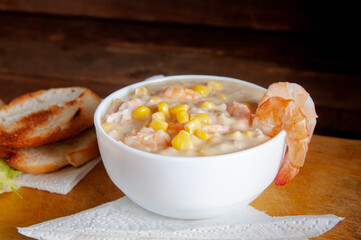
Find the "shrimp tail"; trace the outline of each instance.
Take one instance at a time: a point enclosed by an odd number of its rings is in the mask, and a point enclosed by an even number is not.
[[[286,185],[289,182],[298,174],[300,167],[296,167],[292,165],[289,159],[289,154],[288,149],[287,149],[282,163],[280,168],[275,179],[274,180],[275,185],[280,186]]]

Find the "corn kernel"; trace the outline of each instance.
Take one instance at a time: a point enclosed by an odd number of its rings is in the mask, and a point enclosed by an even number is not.
[[[181,110],[177,112],[176,115],[177,121],[180,123],[185,123],[189,122],[189,116],[187,112],[183,110]]]
[[[207,86],[203,85],[194,85],[192,89],[198,92],[199,94],[203,95],[207,95],[210,91],[210,90]]]
[[[213,142],[218,141],[221,139],[218,137],[211,137],[206,140],[209,142]]]
[[[213,102],[205,101],[203,102],[202,102],[200,106],[203,108],[208,109],[214,108],[215,106],[215,104]]]
[[[194,134],[194,133],[197,129],[201,129],[201,123],[199,119],[195,118],[184,125],[184,129],[188,132],[192,134]]]
[[[206,140],[210,137],[209,134],[208,134],[202,130],[201,129],[197,129],[195,132],[195,135],[199,138],[203,140]]]
[[[176,115],[177,112],[183,110],[187,112],[188,112],[189,108],[190,107],[186,104],[181,104],[183,105],[180,105],[170,108],[169,111],[171,115]]]
[[[166,120],[164,112],[156,112],[152,114],[152,119],[156,119],[160,121],[164,121]]]
[[[150,114],[151,114],[151,110],[148,107],[144,106],[140,106],[136,108],[133,112],[133,117],[137,119],[140,119]]]
[[[158,105],[158,110],[159,112],[163,112],[165,115],[165,116],[169,115],[169,108],[167,103],[165,102],[160,102]]]
[[[191,120],[196,119],[197,119],[202,123],[209,123],[210,121],[209,115],[206,113],[195,113],[197,114],[192,114],[191,116]]]
[[[146,87],[142,86],[138,87],[135,89],[135,95],[137,96],[148,95],[148,89]]]
[[[189,133],[183,130],[181,130],[172,140],[171,142],[172,146],[178,150],[184,150],[189,149],[193,147],[193,143],[191,137]]]
[[[155,102],[160,102],[161,100],[161,98],[157,97],[152,97],[151,100]]]
[[[222,84],[218,82],[214,81],[209,81],[207,84],[208,88],[212,90],[220,90],[222,88]]]
[[[149,126],[150,127],[154,130],[156,131],[159,130],[167,131],[168,127],[168,123],[164,121],[161,121],[155,118],[153,118]]]
[[[106,132],[107,132],[112,128],[112,124],[106,123],[102,125],[103,130]]]
[[[247,136],[252,136],[253,134],[253,132],[248,130],[243,132],[245,133],[244,134]]]
[[[222,100],[226,100],[228,98],[226,94],[220,93],[216,95],[216,97]]]

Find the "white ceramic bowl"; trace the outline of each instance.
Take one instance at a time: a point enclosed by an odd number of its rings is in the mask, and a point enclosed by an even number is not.
[[[142,207],[152,212],[169,217],[188,219],[198,219],[214,217],[225,213],[236,207],[241,207],[247,205],[261,194],[273,181],[279,169],[284,153],[286,135],[284,131],[265,143],[249,149],[233,153],[215,156],[197,157],[176,157],[159,155],[138,150],[116,141],[105,133],[101,126],[101,120],[112,101],[133,91],[137,87],[150,83],[145,81],[121,89],[106,97],[98,107],[94,118],[97,137],[102,159],[109,176],[116,186],[130,199]],[[164,77],[151,81],[170,81],[174,79],[185,79],[204,78],[219,81],[231,81],[237,84],[242,80],[222,77],[199,75],[183,75],[177,76]],[[261,87],[242,81],[259,89]]]

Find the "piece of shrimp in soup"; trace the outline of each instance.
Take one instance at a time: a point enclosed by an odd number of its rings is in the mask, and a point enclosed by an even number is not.
[[[181,101],[192,101],[198,99],[199,99],[203,96],[196,91],[192,89],[181,86],[179,86],[173,85],[175,86],[170,86],[163,90],[160,94],[160,96],[167,99],[171,99]]]
[[[134,130],[132,131],[124,137],[122,141],[127,145],[133,147],[142,149],[143,148],[149,148],[149,150],[154,152],[167,147],[170,146],[171,138],[167,133],[162,130],[158,130],[156,131],[151,128],[143,127],[142,129],[138,130]]]
[[[317,116],[314,104],[308,93],[298,84],[284,82],[286,83],[275,83],[270,86],[261,100],[257,109],[256,114],[253,120],[253,125],[258,128],[266,135],[272,137],[276,136],[281,130],[285,130],[287,134],[286,140],[287,148],[282,164],[275,180],[275,185],[285,185],[296,176],[301,166],[303,166],[308,149],[308,145],[311,139],[316,123]]]

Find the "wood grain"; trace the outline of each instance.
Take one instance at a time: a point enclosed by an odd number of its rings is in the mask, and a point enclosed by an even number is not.
[[[319,115],[319,120],[316,133],[326,135],[357,138],[361,138],[361,127],[357,123],[361,121],[361,104],[358,95],[361,88],[361,73],[357,63],[358,55],[354,49],[358,44],[358,39],[344,34],[314,33],[281,33],[236,31],[231,29],[210,28],[162,24],[140,23],[119,21],[71,18],[67,19],[58,17],[11,14],[0,14],[0,74],[5,79],[27,78],[35,81],[27,87],[37,88],[37,79],[44,79],[66,81],[78,81],[84,85],[111,80],[113,84],[118,81],[120,87],[141,80],[154,74],[175,74],[192,73],[221,75],[239,78],[254,82],[266,87],[273,81],[291,81],[298,82],[308,90],[315,101]],[[3,88],[5,96],[1,94],[8,102],[16,94]],[[21,88],[26,88],[26,85],[16,86],[16,90],[22,94]],[[55,86],[54,82],[48,85]]]
[[[361,238],[359,226],[361,222],[361,204],[359,200],[361,196],[361,141],[319,136],[315,135],[311,142],[305,165],[296,178],[287,185],[282,187],[272,184],[250,205],[272,216],[335,214],[341,217],[346,217],[337,226],[317,239],[357,239]],[[0,194],[0,239],[7,239],[28,239],[17,233],[16,227],[23,227],[60,217],[70,215],[122,197],[123,193],[112,183],[107,175],[102,163],[99,163],[67,196],[26,188],[20,188],[21,199],[12,193]]]
[[[136,1],[116,0],[79,0],[75,1],[69,0],[58,1],[52,0],[2,0],[0,3],[0,10],[19,12],[62,15],[65,16],[76,16],[152,22],[212,26],[241,29],[245,29],[275,31],[310,31],[314,32],[325,31],[333,32],[338,31],[344,32],[357,26],[357,16],[356,7],[349,3],[347,4],[332,2],[327,3],[301,0],[293,1],[274,1],[270,2],[265,0],[244,1],[232,0],[200,0],[196,1],[188,0],[175,0],[171,1],[153,0],[140,0]]]
[[[0,97],[7,101],[26,92],[49,87],[80,85],[91,87],[103,97],[119,88],[157,74],[173,75],[178,74],[209,74],[233,77],[250,81],[265,87],[275,81],[287,81],[296,82],[304,86],[314,99],[319,117],[316,132],[318,134],[361,139],[361,106],[359,96],[361,85],[361,72],[357,63],[358,55],[354,49],[358,44],[357,38],[323,33],[280,33],[235,31],[231,29],[226,29],[129,22],[109,20],[81,19],[77,18],[64,19],[59,17],[8,14],[0,14],[0,78]]]
[[[70,215],[83,210],[94,207],[99,205],[119,198],[125,195],[110,181],[106,173],[103,164],[99,163],[71,192],[66,195],[51,193],[23,187],[19,192],[22,197],[22,199],[12,193],[0,194],[0,239],[30,239],[17,233],[16,227],[21,227],[30,225],[60,217]]]
[[[111,46],[103,47],[91,45],[68,45],[35,41],[15,42],[0,39],[0,51],[6,47],[5,53],[0,56],[0,85],[5,87],[0,88],[0,96],[7,102],[19,95],[42,88],[78,85],[90,87],[103,97],[112,92],[122,87],[142,80],[153,75],[202,74],[216,75],[234,77],[255,83],[265,87],[274,82],[283,81],[296,82],[304,86],[314,99],[319,116],[316,134],[350,137],[361,137],[361,126],[357,123],[361,122],[361,106],[359,102],[360,77],[355,75],[324,73],[302,70],[283,66],[273,62],[253,61],[236,57],[207,55],[190,53],[135,49],[121,49]],[[339,81],[343,84],[341,88]]]
[[[75,18],[64,18],[53,16],[25,15],[2,13],[0,17],[0,31],[2,38],[17,41],[36,40],[64,44],[68,43],[75,44],[89,44],[101,46],[111,46],[115,48],[154,50],[184,52],[189,52],[199,54],[209,54],[219,56],[232,56],[246,59],[280,63],[286,67],[302,68],[315,71],[322,71],[338,73],[360,74],[360,70],[355,61],[359,55],[355,49],[359,42],[359,38],[351,34],[319,33],[242,31],[233,29],[163,24],[145,23],[122,21]]]
[[[283,187],[270,186],[251,205],[274,216],[306,214],[327,214],[332,213],[345,218],[340,224],[317,239],[361,239],[361,203],[361,141],[344,139],[349,138],[361,139],[361,104],[359,94],[361,87],[361,71],[358,63],[360,38],[356,35],[358,8],[346,3],[319,3],[304,1],[272,1],[258,0],[249,2],[233,0],[167,1],[81,0],[77,1],[21,0],[1,0],[0,8],[0,98],[7,102],[24,93],[52,87],[79,86],[88,87],[103,97],[120,88],[143,80],[151,75],[204,74],[226,76],[242,79],[267,87],[271,83],[279,81],[297,82],[307,89],[315,102],[318,115],[316,134],[344,137],[338,138],[315,135],[312,141],[306,163],[295,180]],[[28,239],[17,233],[16,226],[23,227],[81,211],[118,198],[124,195],[109,179],[101,162],[66,196],[25,188],[20,189],[23,200],[11,193],[0,194],[0,239]]]

